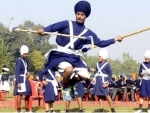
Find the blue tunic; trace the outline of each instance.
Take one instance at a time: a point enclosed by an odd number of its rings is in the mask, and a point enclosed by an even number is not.
[[[140,88],[140,82],[142,81],[137,79],[133,81],[133,84],[136,88]]]
[[[81,97],[82,98],[85,94],[83,84],[80,82],[78,82],[75,84],[76,88],[76,89],[78,93],[77,97]]]
[[[69,23],[66,19],[65,21],[62,21],[48,26],[44,28],[44,31],[47,32],[57,32],[58,30],[58,33],[66,34],[70,34]],[[94,42],[94,44],[100,47],[105,47],[115,43],[115,40],[114,39],[104,40],[100,40],[94,32],[89,29],[88,30],[83,36],[93,36]],[[79,24],[75,21],[72,21],[73,25],[73,35],[77,35],[76,36],[80,34],[86,27],[85,28],[84,24]],[[76,47],[73,49],[77,50],[81,49],[84,45],[89,44],[91,44],[91,41],[83,40],[84,39],[79,39],[74,43],[74,47]],[[70,42],[70,38],[62,36],[57,36],[56,41],[57,44],[61,46],[65,46],[66,45]]]
[[[126,86],[126,85],[123,80],[124,79],[118,79],[120,80],[116,81],[115,88],[121,88]]]
[[[16,79],[15,84],[16,82],[14,89],[14,96],[17,95],[26,95],[30,96],[32,92],[30,83],[28,78],[26,77],[25,85],[26,87],[26,92],[18,92],[18,89],[17,84],[23,83],[24,79],[24,77],[23,76],[19,76],[25,73],[25,67],[23,63],[23,61],[27,64],[27,61],[25,59],[19,58],[18,59],[16,63],[16,67],[15,76]],[[27,70],[28,70],[28,66],[27,65]]]
[[[149,76],[145,78],[143,76],[140,84],[140,95],[146,97],[150,97],[150,86],[149,88],[150,82],[150,74]],[[145,69],[141,63],[139,71],[139,76],[141,74],[142,70],[146,70]],[[149,69],[150,69],[150,63],[143,62],[144,65]]]
[[[44,91],[43,93],[44,97],[44,101],[47,102],[53,102],[57,100],[58,100],[58,98],[54,91],[54,86],[56,89],[56,85],[55,87],[51,82],[48,81],[48,84],[43,87]],[[45,74],[45,78],[49,80],[54,80],[53,77],[55,77],[55,72],[50,70],[49,70],[51,73],[48,72],[48,69],[47,71],[43,70],[39,73],[39,81],[43,81],[43,78]],[[54,75],[51,75],[52,74]]]
[[[81,67],[86,68],[85,63],[84,65],[80,58],[80,57],[74,54],[68,54],[63,52],[53,51],[52,51],[48,59],[48,61],[46,65],[49,69],[51,69],[55,67],[60,63],[64,61],[68,62],[74,66],[75,67]],[[65,20],[48,26],[44,28],[44,31],[47,32],[56,32],[64,34],[70,34],[69,21]],[[94,44],[100,47],[105,47],[115,43],[115,41],[114,39],[104,40],[100,40],[95,33],[88,29],[88,31],[84,34],[81,36],[93,36]],[[84,24],[78,24],[77,22],[73,21],[72,20],[73,30],[73,35],[79,35],[85,28]],[[77,39],[74,43],[74,50],[78,50],[82,48],[84,45],[91,44],[91,41],[81,39]],[[70,41],[70,38],[62,36],[57,36],[56,41],[57,44],[62,47],[66,46]],[[70,48],[69,46],[68,48]]]
[[[97,76],[96,79],[96,84],[94,85],[93,94],[97,95],[102,96],[108,95],[109,93],[108,87],[104,88],[101,86],[104,84],[103,81],[103,77],[101,76]],[[104,81],[106,82],[107,80],[109,84],[110,83],[112,78],[112,71],[109,63],[107,63],[101,71],[102,71],[102,73],[107,75],[107,77],[104,77]],[[103,63],[101,62],[98,63],[99,67],[100,69],[106,62]],[[96,68],[96,73],[98,73],[98,71],[99,71],[97,67]]]
[[[117,85],[117,81],[111,81],[110,83],[110,87],[115,88]]]

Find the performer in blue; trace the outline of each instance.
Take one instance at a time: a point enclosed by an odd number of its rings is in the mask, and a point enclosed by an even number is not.
[[[43,93],[44,97],[45,105],[46,113],[52,112],[50,113],[54,112],[53,109],[53,103],[58,100],[58,93],[57,88],[58,84],[56,79],[55,76],[55,72],[50,70],[49,68],[47,71],[43,71],[43,69],[39,74],[39,81],[43,82],[44,88],[43,87],[44,91]],[[45,75],[45,79],[44,81],[44,77]]]
[[[89,2],[85,1],[80,1],[75,5],[74,9],[76,17],[76,21],[70,21],[66,20],[56,23],[50,25],[42,29],[38,29],[38,33],[42,35],[44,35],[44,32],[58,32],[58,33],[74,35],[79,36],[84,36],[85,38],[85,40],[77,38],[70,37],[70,38],[62,36],[57,36],[56,41],[56,42],[58,45],[57,49],[50,50],[46,55],[48,60],[47,65],[47,69],[58,69],[60,73],[61,71],[63,74],[63,83],[64,91],[68,92],[69,88],[69,81],[71,74],[72,76],[73,71],[77,71],[78,74],[81,79],[81,80],[89,78],[88,77],[88,72],[85,65],[77,54],[76,51],[82,48],[84,45],[91,44],[91,38],[92,36],[94,40],[94,44],[98,46],[99,47],[105,47],[115,43],[117,41],[122,41],[122,38],[118,36],[118,37],[107,40],[103,40],[99,39],[95,33],[89,29],[85,27],[84,22],[85,24],[85,19],[90,16],[91,10],[91,6]]]
[[[26,45],[22,45],[20,49],[21,57],[17,59],[16,66],[16,71],[15,73],[16,77],[15,77],[16,79],[14,89],[14,96],[17,96],[17,107],[18,105],[17,111],[20,112],[21,112],[21,98],[24,94],[25,98],[25,107],[27,112],[29,112],[29,96],[30,98],[32,91],[31,93],[31,88],[30,83],[28,77],[29,76],[28,67],[26,59],[29,51],[29,49]]]
[[[99,99],[100,107],[100,112],[104,112],[103,106],[102,103],[105,96],[106,98],[106,99],[108,102],[111,108],[111,111],[114,113],[115,113],[114,107],[113,106],[112,101],[109,95],[109,91],[108,87],[112,79],[112,72],[110,64],[106,61],[108,55],[108,51],[104,48],[100,50],[99,53],[99,62],[97,64],[95,78],[95,82],[96,80],[93,90],[93,94],[97,95]]]
[[[149,88],[150,82],[150,50],[147,50],[144,55],[145,59],[145,62],[141,63],[139,71],[139,74],[142,78],[140,86],[140,91],[139,89],[140,93],[139,108],[135,113],[142,113],[142,111],[143,103],[146,97],[148,97],[148,108],[147,113],[150,113],[150,86]]]

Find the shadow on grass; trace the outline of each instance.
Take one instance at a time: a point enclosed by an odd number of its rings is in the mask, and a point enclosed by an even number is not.
[[[142,108],[143,112],[147,112],[148,109],[146,108]],[[136,111],[140,108],[135,108],[132,110]]]
[[[32,110],[32,112],[35,112],[41,109],[37,106],[38,107],[33,107]],[[25,110],[25,107],[20,108],[23,110]]]
[[[45,112],[45,109],[44,108],[40,108],[37,106],[38,107],[33,107],[32,110],[32,112],[36,112],[40,110],[44,110]],[[62,110],[56,110],[58,109],[54,110],[56,112],[60,112]],[[25,107],[22,107],[22,109],[25,109]]]
[[[70,112],[79,112],[79,108],[72,108],[71,107]]]
[[[100,109],[95,109],[94,112],[100,113]],[[104,113],[110,112],[108,110],[104,109]]]

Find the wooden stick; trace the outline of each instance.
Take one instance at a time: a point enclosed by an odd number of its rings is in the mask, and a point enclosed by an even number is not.
[[[122,36],[122,40],[123,39],[130,36],[137,34],[138,34],[145,31],[150,30],[150,28],[147,28],[140,30],[126,35]],[[97,47],[95,44],[93,48],[93,44],[90,48],[91,49],[92,49]]]
[[[122,38],[124,38],[137,34],[145,31],[150,30],[150,28],[145,28],[147,29],[143,29],[129,34],[122,36]]]
[[[63,34],[50,32],[44,32],[44,34],[55,35],[61,36],[72,37],[76,38],[85,39],[85,37],[81,36],[72,36],[67,34]],[[13,30],[15,31],[28,32],[37,33],[37,31],[30,30],[26,30],[22,29],[18,28],[20,29]]]

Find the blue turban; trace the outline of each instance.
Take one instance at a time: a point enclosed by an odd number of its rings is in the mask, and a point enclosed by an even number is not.
[[[86,16],[87,17],[90,15],[91,11],[91,6],[89,2],[85,1],[80,1],[75,5],[74,10],[76,15],[77,12],[83,12]]]
[[[120,78],[123,78],[123,74],[120,74]]]

